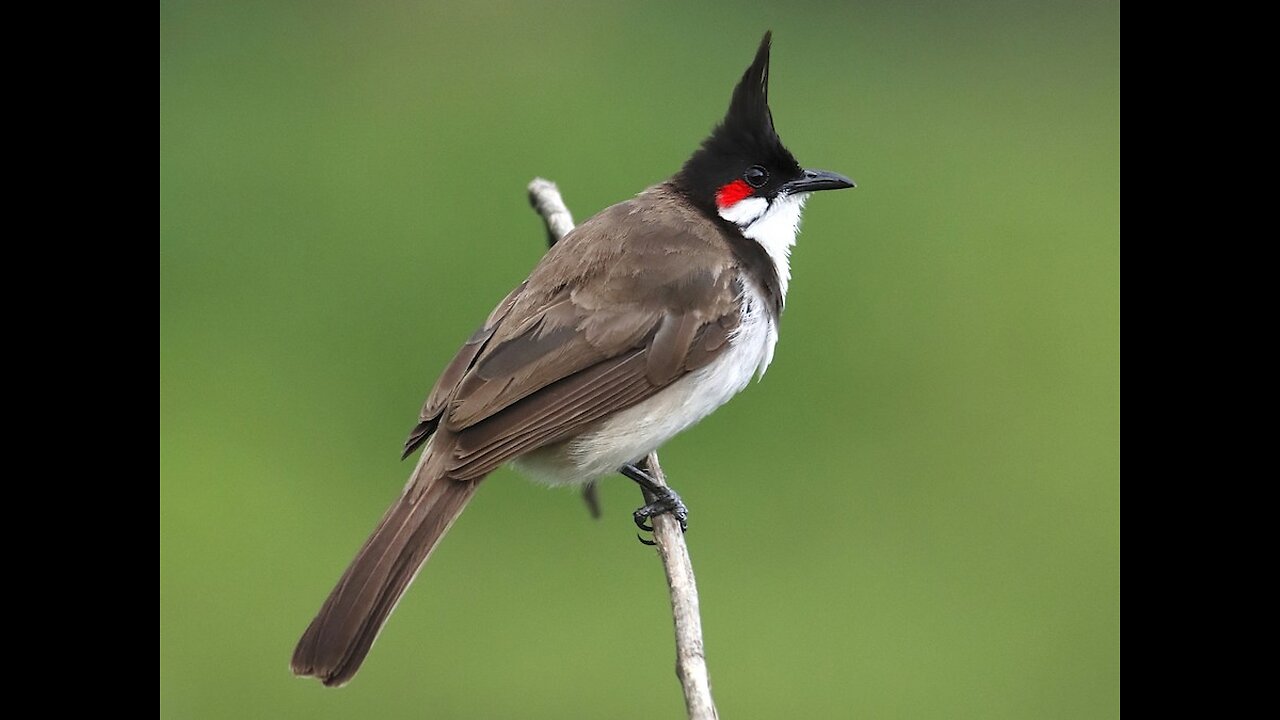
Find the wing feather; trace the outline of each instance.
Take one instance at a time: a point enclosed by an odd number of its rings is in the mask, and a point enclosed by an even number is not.
[[[454,480],[478,479],[519,454],[566,439],[617,411],[643,401],[690,372],[711,362],[725,350],[740,319],[740,268],[719,230],[661,187],[608,209],[574,230],[551,249],[527,281],[506,297],[448,366],[425,403],[418,425],[405,446],[411,450],[436,431],[447,433],[447,441],[432,444],[432,463]]]

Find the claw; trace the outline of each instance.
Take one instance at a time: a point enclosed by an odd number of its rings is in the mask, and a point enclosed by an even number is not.
[[[619,472],[637,483],[647,494],[646,499],[653,498],[651,502],[636,510],[633,514],[634,523],[644,532],[653,532],[652,524],[647,522],[650,518],[663,514],[670,514],[679,522],[682,532],[687,531],[688,523],[688,510],[678,494],[668,486],[656,483],[645,471],[633,464],[628,464],[619,468]]]
[[[652,540],[647,540],[640,535],[638,533],[636,536],[639,541],[644,545],[649,546],[656,546],[656,542]]]
[[[664,487],[658,497],[651,503],[640,508],[634,512],[633,517],[636,525],[647,532],[652,532],[652,525],[645,520],[663,514],[671,514],[679,523],[682,531],[687,531],[688,523],[688,511],[678,494],[668,488]]]

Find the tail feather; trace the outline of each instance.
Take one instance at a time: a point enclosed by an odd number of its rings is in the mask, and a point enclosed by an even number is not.
[[[291,668],[295,675],[317,677],[327,686],[343,685],[355,675],[388,617],[437,544],[472,497],[479,482],[439,479],[426,482],[421,493],[405,492],[387,511],[301,638],[293,654]]]

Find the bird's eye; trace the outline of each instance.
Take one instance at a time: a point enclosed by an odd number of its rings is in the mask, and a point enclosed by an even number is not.
[[[761,166],[756,165],[747,169],[743,175],[743,179],[753,188],[759,188],[767,182],[768,178],[768,172]]]

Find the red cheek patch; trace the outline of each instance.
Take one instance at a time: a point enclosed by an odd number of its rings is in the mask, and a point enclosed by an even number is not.
[[[752,189],[744,180],[738,179],[721,187],[716,194],[716,198],[717,206],[722,209],[730,207],[752,194]]]

